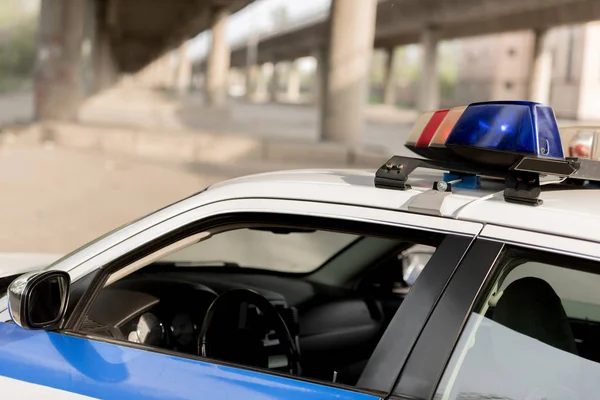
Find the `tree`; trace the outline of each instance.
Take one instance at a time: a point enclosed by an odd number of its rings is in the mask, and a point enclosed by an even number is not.
[[[23,3],[18,0],[3,0],[0,6],[0,91],[16,89],[25,81],[31,77],[35,63],[36,51],[36,41],[37,15],[31,11],[23,10]]]

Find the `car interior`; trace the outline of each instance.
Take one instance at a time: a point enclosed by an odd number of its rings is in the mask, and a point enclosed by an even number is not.
[[[488,318],[518,332],[537,339],[553,347],[579,356],[591,361],[600,362],[600,344],[597,339],[600,334],[600,297],[595,288],[600,282],[600,276],[593,273],[563,267],[544,262],[526,261],[508,270],[500,288],[500,297],[491,301],[490,306],[485,314]]]
[[[481,398],[591,398],[598,388],[597,377],[600,370],[600,348],[598,339],[600,332],[600,295],[596,289],[600,283],[600,277],[597,273],[597,262],[560,256],[549,253],[518,251],[508,255],[500,264],[500,268],[488,295],[474,310],[479,310],[471,316],[461,338],[457,353],[440,387],[446,388],[443,398],[454,399],[463,398],[466,393],[478,393]]]
[[[123,269],[113,274],[94,300],[80,327],[81,333],[129,342],[183,355],[207,357],[218,361],[349,385],[355,385],[388,324],[441,240],[436,234],[425,234],[417,240],[292,227],[261,225],[200,234],[196,240]]]

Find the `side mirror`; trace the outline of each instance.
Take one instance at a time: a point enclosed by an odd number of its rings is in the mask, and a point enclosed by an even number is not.
[[[66,312],[69,298],[70,277],[68,273],[63,271],[42,271],[24,274],[13,281],[9,286],[7,295],[9,310],[12,320],[18,325],[25,329],[55,329],[60,328]]]
[[[402,263],[402,272],[404,281],[410,286],[414,284],[425,266],[429,261],[435,251],[435,248],[422,245],[418,245],[404,252],[400,255]]]

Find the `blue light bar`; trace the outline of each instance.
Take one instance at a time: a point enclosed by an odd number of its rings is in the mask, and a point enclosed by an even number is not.
[[[490,102],[471,103],[459,118],[446,141],[446,146],[464,158],[488,164],[509,165],[523,156],[564,159],[563,149],[554,113],[551,107],[539,103],[523,101],[496,101]]]

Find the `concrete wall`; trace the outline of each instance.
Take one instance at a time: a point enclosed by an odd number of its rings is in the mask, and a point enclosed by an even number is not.
[[[532,32],[513,32],[500,35],[497,46],[497,57],[493,88],[492,91],[492,99],[497,100],[503,100],[526,99],[528,96],[529,84],[529,77],[532,60],[532,56],[534,43],[534,36]]]
[[[582,52],[583,53],[580,85],[578,118],[584,120],[600,120],[600,51],[599,47],[600,43],[600,22],[595,22],[584,25],[585,35]]]
[[[482,36],[461,40],[457,57],[459,58],[458,79],[454,99],[455,104],[467,104],[471,102],[487,100],[491,98],[493,91],[495,71],[498,57],[497,51],[498,39],[496,36]]]
[[[553,55],[552,83],[550,93],[550,103],[553,107],[557,116],[564,118],[577,118],[579,105],[579,93],[583,56],[583,44],[585,36],[585,30],[583,26],[565,26],[553,29],[549,34],[547,46],[549,47]]]
[[[453,99],[444,99],[444,104],[455,105],[478,101],[528,98],[529,76],[533,54],[534,37],[533,32],[520,31],[501,34],[463,39],[459,48],[459,75],[455,94]],[[600,52],[598,48],[600,41],[600,21],[583,25],[556,27],[551,30],[544,45],[552,54],[552,77],[549,102],[553,107],[558,117],[564,118],[600,120]]]
[[[527,96],[528,78],[533,41],[533,35],[529,32],[513,32],[504,34],[471,38],[462,40],[459,52],[459,74],[455,98],[456,104],[465,104],[476,101],[515,99],[522,99]]]

